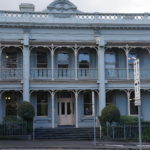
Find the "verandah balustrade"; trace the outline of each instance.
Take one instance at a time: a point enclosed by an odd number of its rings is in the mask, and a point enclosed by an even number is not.
[[[77,79],[88,80],[88,79],[92,79],[94,80],[98,79],[98,69],[94,68],[80,68],[76,69],[70,68],[55,68],[57,69],[53,69],[53,72],[54,80],[59,80],[63,79],[68,80],[74,80],[75,78],[75,72],[77,72]],[[109,69],[105,69],[105,76],[107,80],[125,80],[129,79],[129,80],[134,78],[134,73],[133,69],[126,70],[128,69],[124,68],[111,68]],[[21,80],[23,77],[23,69],[21,68],[1,68],[0,71],[0,79],[3,80]],[[48,68],[34,68],[30,69],[30,79],[52,79],[52,69]],[[150,78],[150,69],[141,69],[140,71],[142,81],[143,80],[149,80]]]
[[[21,80],[23,77],[23,69],[21,68],[1,68],[0,71],[0,79],[3,80]]]
[[[134,79],[134,69],[128,69],[128,70],[125,68],[111,68],[109,69],[105,69],[105,76],[107,80],[125,80],[129,79],[130,81],[130,79]],[[150,79],[150,69],[140,69],[140,75],[142,80]]]
[[[54,80],[62,80],[60,79],[70,80],[72,79],[73,81],[76,77],[75,78],[75,73],[77,70],[77,79],[83,79],[81,80],[88,79],[95,79],[96,81],[97,77],[97,69],[95,68],[80,68],[76,69],[70,68],[57,68],[53,69],[54,76],[53,74]],[[52,69],[42,68],[32,68],[30,71],[31,79],[52,79]]]

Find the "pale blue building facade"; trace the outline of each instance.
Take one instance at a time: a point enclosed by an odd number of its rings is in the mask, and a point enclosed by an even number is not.
[[[20,11],[0,11],[0,100],[0,123],[5,116],[17,115],[17,106],[20,102],[25,101],[31,102],[34,107],[36,115],[34,121],[36,127],[43,127],[55,128],[60,126],[89,127],[93,127],[93,117],[100,115],[103,108],[107,105],[111,103],[115,104],[119,109],[122,115],[136,116],[138,112],[133,100],[134,96],[133,65],[133,60],[128,58],[135,57],[140,59],[141,83],[142,119],[150,122],[150,64],[150,15],[146,13],[140,14],[87,13],[79,11],[76,6],[67,0],[54,0],[47,8],[41,12],[35,12],[33,4],[20,4]]]

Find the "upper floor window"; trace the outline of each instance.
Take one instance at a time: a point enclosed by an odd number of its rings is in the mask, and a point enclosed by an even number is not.
[[[58,53],[58,59],[57,57],[58,63],[61,63],[66,64],[64,63],[68,64],[69,62],[69,54],[67,53]]]
[[[47,58],[47,53],[45,52],[37,52],[37,68],[47,68],[48,67]]]
[[[5,55],[4,61],[6,68],[17,68],[18,61],[17,60],[17,52],[6,52]]]
[[[128,58],[129,69],[133,69],[134,67],[134,61],[135,59],[133,58],[137,58],[137,53],[135,52],[130,52],[128,55],[129,60]]]
[[[106,68],[115,68],[116,66],[116,57],[114,52],[107,52],[105,55],[105,64]]]
[[[80,53],[79,56],[79,68],[89,68],[90,64],[90,58],[89,53]]]

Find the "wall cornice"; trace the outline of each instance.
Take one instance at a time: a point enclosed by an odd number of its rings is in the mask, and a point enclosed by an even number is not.
[[[31,23],[5,23],[0,22],[0,27],[3,28],[15,28],[30,29],[34,28],[49,29],[84,29],[101,30],[150,30],[150,25],[125,25],[119,24],[121,25],[111,24],[45,24],[47,23],[42,24],[36,23],[37,24]]]

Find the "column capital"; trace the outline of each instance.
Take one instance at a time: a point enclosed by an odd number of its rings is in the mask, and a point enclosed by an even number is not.
[[[30,37],[29,39],[29,33],[24,33],[23,37],[22,44],[27,47],[29,46],[29,41]]]
[[[95,40],[96,38],[96,44],[100,47],[104,47],[106,44],[106,42],[102,36],[96,36]]]

